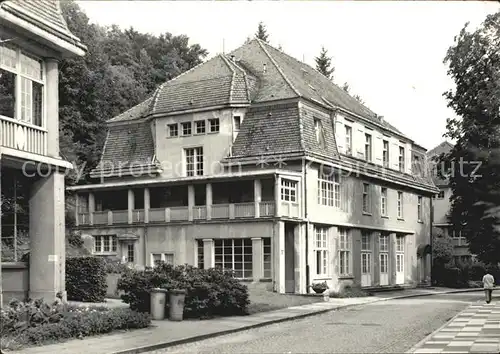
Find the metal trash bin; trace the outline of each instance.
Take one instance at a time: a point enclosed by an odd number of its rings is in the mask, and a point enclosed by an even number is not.
[[[155,288],[151,290],[151,299],[150,312],[153,320],[164,320],[165,318],[166,297],[167,289]]]
[[[169,320],[174,321],[183,321],[183,313],[185,300],[186,292],[185,290],[174,289],[169,292],[169,298],[170,302],[169,311]]]

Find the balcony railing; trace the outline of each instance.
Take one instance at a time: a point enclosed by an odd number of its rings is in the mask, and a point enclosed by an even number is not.
[[[466,238],[462,237],[454,237],[453,239],[452,237],[452,242],[453,246],[467,246],[468,244]]]
[[[47,155],[47,131],[40,127],[34,126],[17,120],[1,117],[0,120],[0,144],[6,147],[41,155]]]
[[[148,218],[148,223],[184,222],[194,220],[205,220],[214,219],[218,220],[255,218],[258,212],[260,218],[274,217],[276,208],[274,201],[266,201],[258,203],[215,204],[208,208],[205,206],[195,206],[191,209],[187,207],[153,208],[149,209]],[[131,224],[145,223],[145,211],[141,209],[131,211],[131,219],[127,210],[101,211],[96,211],[92,213],[78,213],[78,225],[115,225],[133,223]],[[298,214],[298,204],[297,206],[297,216]]]

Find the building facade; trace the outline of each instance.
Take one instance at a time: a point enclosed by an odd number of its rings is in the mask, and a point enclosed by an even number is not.
[[[65,293],[65,213],[64,205],[65,193],[64,178],[66,170],[72,168],[71,164],[63,160],[59,153],[58,81],[58,63],[63,57],[84,55],[86,48],[68,29],[58,2],[50,0],[31,1],[9,0],[0,2],[0,138],[2,209],[0,287],[3,300],[7,301],[13,297],[20,299],[27,297],[53,300],[58,291]],[[26,236],[30,248],[29,260],[19,251],[20,238]],[[23,212],[9,206],[11,200],[22,200]]]
[[[455,261],[459,261],[466,262],[471,261],[472,257],[469,251],[467,240],[461,234],[460,230],[454,230],[449,222],[448,217],[451,205],[450,200],[453,191],[449,185],[449,180],[437,175],[437,170],[433,168],[433,182],[439,190],[439,193],[434,196],[433,205],[433,225],[435,228],[440,230],[440,235],[451,236],[454,247],[454,257]],[[434,148],[428,151],[428,159],[432,160],[444,153],[449,153],[454,146],[450,143],[445,141]]]
[[[160,86],[152,97],[109,121],[108,133],[101,161],[92,174],[96,183],[68,188],[77,196],[77,229],[92,241],[95,256],[114,257],[143,266],[153,266],[159,261],[180,264],[189,263],[203,268],[220,267],[233,269],[236,276],[244,281],[267,284],[270,289],[282,293],[308,293],[310,284],[326,281],[332,290],[353,283],[366,287],[402,285],[411,287],[428,280],[430,272],[431,197],[437,192],[425,167],[426,151],[312,68],[256,38],[226,55],[219,55]]]

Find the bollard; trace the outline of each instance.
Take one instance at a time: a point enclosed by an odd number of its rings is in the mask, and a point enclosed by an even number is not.
[[[184,302],[185,300],[186,291],[184,290],[173,289],[169,293],[170,302],[169,315],[169,320],[174,321],[182,321],[183,319]]]
[[[167,290],[158,288],[151,289],[151,305],[150,312],[153,320],[164,320],[165,318],[166,296]]]

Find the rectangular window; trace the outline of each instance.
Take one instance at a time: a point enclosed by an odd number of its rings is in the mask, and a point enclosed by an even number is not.
[[[405,151],[404,147],[399,146],[399,171],[404,172],[405,170]]]
[[[388,252],[389,250],[389,234],[385,233],[381,233],[379,236],[379,251],[382,252]]]
[[[327,172],[320,171],[318,181],[318,204],[322,205],[340,207],[340,174],[332,169]]]
[[[247,238],[245,239],[218,239],[214,240],[215,267],[233,270],[236,278],[252,278],[252,240]]]
[[[193,148],[185,149],[186,165],[186,172],[187,176],[199,176],[203,175],[203,147]]]
[[[0,115],[8,118],[15,119],[38,126],[42,126],[43,122],[43,105],[44,83],[43,66],[42,61],[8,44],[0,46]]]
[[[368,231],[362,231],[361,250],[364,251],[371,251],[371,233]]]
[[[328,275],[328,245],[327,240],[328,230],[327,228],[315,227],[315,249],[314,251],[316,255],[316,275]]]
[[[204,269],[204,244],[203,240],[197,240],[197,267],[201,269]]]
[[[420,158],[418,155],[414,155],[413,158],[413,163],[411,167],[411,170],[413,174],[417,175],[421,175],[422,170],[420,162]]]
[[[195,122],[196,128],[196,134],[204,134],[206,131],[205,121],[204,120],[200,120]]]
[[[234,132],[238,132],[240,131],[241,123],[241,116],[234,116],[233,119],[233,130]]]
[[[362,195],[363,200],[362,207],[362,211],[365,213],[370,213],[371,211],[370,191],[370,185],[365,183],[363,183],[363,197]]]
[[[350,265],[351,251],[351,242],[349,233],[347,229],[343,228],[339,228],[339,276],[346,276],[351,275]]]
[[[399,234],[396,238],[396,252],[404,253],[404,236],[399,236]]]
[[[445,195],[445,193],[442,189],[437,195],[437,199],[444,199]]]
[[[190,136],[192,133],[192,123],[190,122],[183,122],[182,124],[181,122],[182,130],[182,136]]]
[[[220,130],[220,123],[219,118],[215,118],[213,119],[209,119],[209,128],[211,133],[219,132]]]
[[[176,123],[174,124],[168,124],[167,128],[168,130],[168,136],[171,137],[177,137],[179,134],[178,128],[178,124]]]
[[[400,219],[404,218],[403,217],[403,192],[399,192],[398,190],[397,195],[397,217]]]
[[[272,278],[272,272],[271,274],[272,269],[271,246],[271,238],[263,238],[263,269],[264,271],[263,276],[268,279]]]
[[[381,190],[381,215],[383,216],[387,216],[388,212],[387,214],[387,188],[382,187]]]
[[[151,256],[151,262],[153,267],[155,267],[163,263],[171,265],[175,264],[174,263],[174,257],[173,253],[152,253]]]
[[[297,201],[297,181],[294,181],[285,179],[281,179],[281,199],[282,201],[295,202]]]
[[[351,155],[352,153],[352,128],[349,126],[345,125],[345,138],[346,154]]]
[[[372,137],[371,135],[366,133],[365,136],[365,159],[368,161],[372,161]]]
[[[94,254],[103,254],[116,253],[117,251],[117,239],[115,235],[98,235],[94,236]]]
[[[387,140],[383,140],[383,166],[385,167],[389,167],[389,143]]]
[[[134,263],[135,259],[134,244],[128,244],[127,247],[127,262],[130,263]]]
[[[420,196],[418,196],[417,209],[417,220],[420,221],[422,220],[422,197]]]

